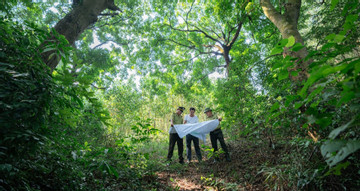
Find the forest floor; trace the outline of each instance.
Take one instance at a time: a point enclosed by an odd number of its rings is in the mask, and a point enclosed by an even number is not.
[[[220,162],[216,162],[212,159],[205,159],[201,162],[197,162],[196,158],[193,162],[182,165],[177,162],[173,162],[169,165],[164,164],[160,171],[157,172],[157,181],[159,186],[156,190],[270,190],[266,185],[271,183],[271,178],[267,178],[264,173],[260,173],[263,167],[277,163],[279,151],[270,148],[264,144],[258,144],[254,145],[247,141],[238,142],[228,144],[231,155],[231,162],[226,162],[224,158],[221,158]]]

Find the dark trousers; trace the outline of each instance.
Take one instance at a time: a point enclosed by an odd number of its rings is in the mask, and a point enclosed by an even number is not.
[[[184,160],[183,155],[183,139],[181,139],[177,133],[170,133],[169,137],[170,137],[169,147],[168,152],[167,160],[171,160],[171,158],[172,158],[175,145],[175,143],[177,143],[178,151],[179,161],[181,164]]]
[[[211,132],[210,133],[210,138],[212,146],[214,149],[214,151],[218,151],[217,139],[220,143],[223,150],[224,150],[226,158],[229,159],[230,159],[230,156],[228,151],[227,146],[225,143],[222,131],[221,129],[216,129],[218,130],[215,130]]]
[[[198,161],[201,161],[202,159],[201,153],[199,145],[199,139],[196,137],[192,135],[188,134],[187,136],[186,134],[186,140],[187,154],[187,158],[190,162],[191,161],[191,157],[192,153],[191,148],[191,141],[193,141],[195,149],[196,154],[198,158]]]

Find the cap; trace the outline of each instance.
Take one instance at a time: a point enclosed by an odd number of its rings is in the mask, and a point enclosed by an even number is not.
[[[185,109],[185,107],[183,107],[179,106],[178,109],[183,112]]]
[[[205,108],[204,113],[207,113],[209,111],[213,111],[209,108]]]

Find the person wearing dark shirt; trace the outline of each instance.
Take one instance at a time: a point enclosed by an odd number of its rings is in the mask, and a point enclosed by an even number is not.
[[[220,124],[219,124],[217,128],[210,132],[210,138],[212,146],[214,150],[214,152],[218,151],[218,147],[217,140],[219,140],[221,146],[225,153],[226,161],[230,162],[231,160],[228,150],[227,146],[225,143],[224,137],[222,132]],[[204,111],[205,115],[206,113],[206,118],[207,120],[211,120],[218,119],[219,121],[219,122],[223,119],[215,114],[213,114],[211,109],[210,108],[206,108]],[[219,160],[217,156],[214,161],[218,161]]]
[[[175,114],[174,112],[171,119],[171,125],[169,133],[170,133],[169,138],[169,146],[167,158],[168,161],[171,161],[171,157],[172,158],[175,145],[177,142],[179,161],[179,163],[184,164],[183,151],[183,139],[179,137],[179,136],[174,127],[174,125],[179,124],[183,124],[183,118],[182,114],[185,109],[184,107],[178,107]]]

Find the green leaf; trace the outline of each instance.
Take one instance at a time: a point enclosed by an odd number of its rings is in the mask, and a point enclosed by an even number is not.
[[[339,2],[339,0],[332,0],[331,3],[330,11],[331,10],[332,11],[336,6]]]
[[[314,102],[309,106],[313,108],[317,107],[320,102],[320,100],[318,100]]]
[[[360,71],[360,59],[358,60],[357,60],[354,67],[355,69],[355,75],[359,73]]]
[[[355,99],[355,92],[351,91],[344,91],[341,93],[341,97],[337,104],[337,106],[339,106],[344,103],[346,103],[353,99],[354,97]]]
[[[348,65],[347,63],[347,67],[341,71],[343,74],[344,72],[344,74],[349,72],[350,71],[354,70],[356,68],[356,64],[360,64],[360,59],[356,60],[352,62],[351,61]]]
[[[296,43],[290,50],[295,52],[300,50],[305,47],[300,43]]]
[[[280,106],[279,102],[275,102],[272,106],[270,110],[270,112],[271,112],[278,109]]]
[[[303,104],[302,102],[299,102],[295,103],[295,109],[299,109]]]
[[[278,47],[282,48],[286,46],[289,40],[287,39],[283,39],[277,44],[277,48]]]
[[[116,170],[115,168],[110,165],[107,165],[111,173],[109,174],[113,174],[116,178],[119,178],[119,174]]]
[[[298,76],[299,72],[297,71],[291,71],[291,76]]]
[[[56,48],[47,48],[45,49],[44,49],[42,53],[46,53],[45,52],[57,50]]]
[[[355,120],[356,119],[352,119],[352,120],[345,124],[331,131],[330,135],[329,133],[329,138],[331,139],[335,139],[338,135],[349,127]]]
[[[342,70],[346,68],[348,64],[346,63],[344,64],[342,64],[334,67],[330,67],[324,70],[323,70],[321,74],[325,77],[326,77],[331,74]]]
[[[283,63],[281,62],[277,62],[273,65],[272,69],[274,69],[274,70],[281,67],[282,65],[283,67]]]
[[[308,103],[312,101],[316,96],[320,94],[321,91],[322,93],[322,90],[326,87],[322,86],[318,86],[315,90],[311,92],[311,93],[308,97],[306,103]]]
[[[144,156],[145,159],[149,160],[150,156],[149,158],[149,153],[145,153]]]
[[[281,113],[279,112],[277,112],[273,114],[270,118],[270,119],[274,119],[278,117]]]
[[[290,47],[294,45],[295,44],[295,40],[294,36],[290,36],[288,39],[288,41],[286,45],[286,47]]]
[[[336,34],[332,33],[332,34],[326,36],[325,39],[331,41],[336,37]]]
[[[304,98],[306,97],[306,93],[307,89],[311,86],[318,80],[322,78],[326,77],[331,74],[342,70],[346,68],[347,66],[347,64],[340,64],[340,65],[333,67],[326,65],[318,69],[314,72],[310,74],[310,76],[307,80],[303,87],[299,92],[298,95],[299,95]]]
[[[270,55],[274,55],[279,54],[283,52],[283,49],[280,47],[276,47],[274,48],[273,48],[270,54]]]
[[[344,140],[326,140],[328,141],[324,142],[320,148],[321,153],[324,158],[326,158],[326,159],[331,157],[333,153],[341,149],[346,143],[346,141]]]
[[[84,105],[82,101],[78,96],[77,96],[72,97],[74,98],[77,103],[78,103],[81,108],[84,108]]]
[[[282,70],[279,74],[278,78],[279,80],[283,80],[288,78],[288,72],[285,68],[285,70]]]
[[[334,41],[335,43],[339,43],[342,42],[345,37],[346,36],[342,35],[339,34],[335,36]]]
[[[335,165],[345,159],[346,157],[360,149],[360,140],[346,140],[348,141],[340,140],[327,140],[321,147],[321,152],[322,156],[326,159],[327,164],[331,167]]]
[[[352,24],[357,21],[358,17],[358,15],[356,14],[351,14],[353,15],[348,15],[346,18],[345,22],[347,23],[351,23]]]
[[[325,175],[326,176],[327,176],[331,174],[337,175],[341,175],[341,169],[346,169],[350,164],[350,162],[348,161],[344,162],[346,163],[342,163],[338,164],[334,167],[329,170]]]
[[[309,126],[309,124],[308,123],[304,123],[302,127],[303,129],[307,129]]]
[[[5,171],[10,172],[13,168],[14,167],[10,164],[0,164],[0,170],[4,172]]]
[[[298,97],[295,95],[288,95],[290,96],[286,96],[285,106],[288,107],[290,103],[296,99]]]
[[[321,50],[325,51],[330,48],[334,47],[336,44],[331,42],[327,43],[323,46],[322,46]]]
[[[332,122],[331,118],[329,117],[323,117],[319,119],[315,122],[315,123],[319,125],[323,128],[325,128],[329,126]]]

